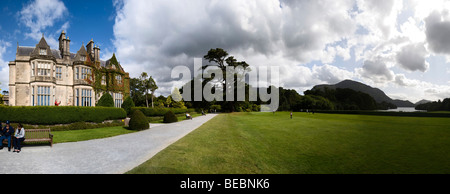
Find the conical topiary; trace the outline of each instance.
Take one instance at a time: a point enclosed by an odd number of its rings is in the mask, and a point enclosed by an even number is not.
[[[134,107],[135,107],[135,105],[133,101],[129,95],[122,104],[121,107],[122,108],[127,112],[127,115],[130,115],[131,113],[131,108]]]
[[[140,111],[139,110],[135,110],[132,114],[130,118],[129,127],[129,129],[134,130],[141,130],[148,129],[149,127],[149,123],[145,115]]]
[[[163,123],[170,123],[177,122],[178,120],[178,119],[173,112],[169,110],[164,116]]]
[[[101,106],[102,107],[114,107],[114,101],[111,95],[107,92],[105,92],[99,100],[97,104],[95,105],[99,107]]]

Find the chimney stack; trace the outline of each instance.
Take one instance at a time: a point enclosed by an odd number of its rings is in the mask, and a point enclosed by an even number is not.
[[[94,60],[96,61],[100,61],[99,55],[100,53],[100,48],[98,46],[94,46]]]
[[[64,30],[63,30],[58,40],[59,40],[59,48],[62,59],[63,58],[68,57],[66,58],[70,57],[70,42],[69,37],[66,37],[66,32],[65,34]]]
[[[86,47],[88,49],[86,49],[88,53],[88,55],[92,58],[90,59],[94,59],[94,42],[92,38],[88,43]]]

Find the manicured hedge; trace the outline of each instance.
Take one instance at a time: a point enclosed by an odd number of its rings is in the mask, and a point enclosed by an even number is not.
[[[106,120],[110,120],[121,119],[126,118],[126,114],[125,110],[121,108],[103,107],[83,107],[63,106],[55,107],[57,106],[38,107],[23,107],[0,106],[0,121],[4,122],[9,119],[11,122],[27,124],[33,124],[37,125],[41,124],[45,125],[60,124],[66,124],[78,122],[94,122],[98,123],[102,122]]]
[[[173,112],[175,114],[179,114],[188,112],[190,112],[188,113],[195,112],[195,109],[177,108],[155,108],[137,107],[132,107],[131,109],[131,113],[132,112],[136,110],[140,110],[145,116],[149,117],[160,116],[164,116],[169,110]]]

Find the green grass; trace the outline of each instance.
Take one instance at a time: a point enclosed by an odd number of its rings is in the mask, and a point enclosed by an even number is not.
[[[427,112],[430,113],[450,113],[450,111],[430,111],[432,112]]]
[[[68,131],[54,131],[50,132],[54,135],[54,143],[74,142],[94,139],[98,139],[110,137],[124,134],[136,132],[132,130],[128,130],[122,126],[119,126],[115,127],[109,127],[93,129],[74,130]]]
[[[274,115],[270,113],[244,113],[222,114],[217,116],[199,128],[162,151],[146,162],[127,173],[242,173],[246,174],[261,173],[450,173],[450,126],[450,118],[403,117],[333,114],[318,114],[294,113],[294,117],[291,121],[287,112],[278,112]]]
[[[93,129],[74,130],[66,131],[51,131],[54,136],[54,143],[60,143],[71,142],[84,141],[94,139],[98,139],[110,137],[136,132],[136,131],[126,129],[126,128],[122,126],[119,126],[115,127],[108,127]],[[179,116],[178,119],[179,121],[186,120],[185,116]],[[161,120],[156,120],[151,123],[162,123],[162,117]],[[191,114],[194,118],[202,115],[200,114]]]

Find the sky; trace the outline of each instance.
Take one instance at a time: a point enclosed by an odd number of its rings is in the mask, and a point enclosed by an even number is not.
[[[346,79],[352,79],[381,89],[392,98],[416,102],[422,99],[436,100],[450,97],[450,1],[438,0],[300,0],[296,1],[286,0],[188,0],[99,0],[93,1],[81,0],[77,1],[63,0],[30,0],[26,1],[2,0],[0,4],[0,79],[2,90],[8,90],[8,62],[14,60],[17,43],[22,46],[35,46],[43,34],[52,49],[58,49],[58,36],[64,29],[71,40],[71,52],[75,53],[82,45],[92,39],[101,49],[101,59],[109,59],[114,52],[121,64],[131,77],[137,77],[144,71],[154,77],[159,87],[155,94],[168,95],[179,82],[171,78],[171,71],[176,65],[193,66],[194,58],[201,58],[212,48],[222,48],[239,61],[245,61],[253,67],[264,66],[280,66],[280,86],[297,90],[300,94],[318,84],[334,84]]]

